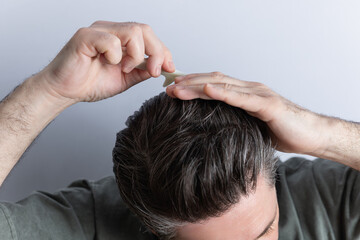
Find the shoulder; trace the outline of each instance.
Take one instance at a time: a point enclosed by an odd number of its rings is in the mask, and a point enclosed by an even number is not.
[[[155,238],[144,226],[140,220],[127,206],[122,199],[119,192],[116,180],[114,176],[109,176],[96,181],[92,181],[84,180],[73,183],[70,187],[86,187],[90,189],[93,197],[94,205],[95,224],[96,234],[99,239],[117,239],[121,237],[124,239],[153,239]]]
[[[341,169],[350,168],[350,167],[344,165],[336,162],[324,159],[318,158],[313,160],[309,160],[305,158],[299,157],[294,157],[282,162],[279,162],[279,169],[285,169],[288,171],[296,171],[301,169],[304,168],[306,169],[314,167],[324,167],[341,170]]]
[[[96,181],[86,180],[78,180],[66,187],[54,193],[36,192],[24,199],[16,203],[12,203],[6,202],[0,203],[0,239],[54,239],[92,239],[96,236],[99,239],[152,239],[152,235],[147,232],[140,221],[127,207],[122,200],[119,193],[116,182],[115,177],[109,176]]]
[[[304,158],[296,157],[288,160],[284,162],[279,163],[277,172],[280,182],[286,181],[287,183],[296,184],[303,184],[309,183],[314,184],[319,187],[319,186],[323,187],[336,186],[337,188],[342,187],[346,184],[353,184],[357,185],[357,183],[360,179],[359,177],[360,175],[359,171],[353,169],[345,165],[332,161],[323,159],[308,160]]]
[[[312,161],[301,158],[293,158],[278,164],[278,177],[276,186],[277,190],[280,213],[280,239],[295,239],[354,239],[359,236],[356,230],[358,226],[348,224],[352,221],[357,223],[360,218],[359,213],[360,191],[360,173],[350,167],[331,161],[323,159],[317,159]]]

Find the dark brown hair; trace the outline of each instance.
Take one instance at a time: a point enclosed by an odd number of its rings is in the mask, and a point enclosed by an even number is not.
[[[113,153],[114,171],[122,198],[149,228],[157,232],[159,236],[165,239],[170,239],[175,236],[177,227],[185,223],[198,221],[220,215],[240,200],[241,196],[249,194],[256,187],[257,177],[261,172],[268,180],[269,184],[274,185],[275,167],[276,160],[269,135],[265,123],[249,115],[245,111],[228,105],[222,102],[197,99],[188,101],[173,99],[163,93],[143,103],[141,109],[128,118],[126,128],[118,133],[115,147]]]

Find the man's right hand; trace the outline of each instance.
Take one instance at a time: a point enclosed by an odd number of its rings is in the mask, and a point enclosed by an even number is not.
[[[87,28],[83,28],[78,31],[49,65],[39,73],[28,79],[18,87],[7,97],[0,104],[0,186],[13,167],[31,143],[46,126],[50,122],[62,111],[67,107],[77,102],[84,101],[96,101],[113,96],[146,79],[159,76],[162,68],[169,73],[175,71],[171,54],[165,46],[155,35],[150,27],[144,24],[132,23],[117,23],[100,21],[93,24]],[[146,71],[133,68],[143,61],[145,54],[149,56]]]
[[[157,37],[148,25],[136,23],[116,23],[112,22],[98,21],[93,24],[89,27],[79,29],[72,38],[61,51],[55,59],[40,73],[42,82],[38,85],[44,87],[52,94],[59,97],[73,100],[74,102],[85,101],[96,101],[113,96],[150,77],[159,77],[162,68],[169,73],[175,71],[175,67],[172,61],[172,57],[170,52],[167,48]],[[144,54],[149,56],[147,63],[147,71],[133,69],[144,60]]]

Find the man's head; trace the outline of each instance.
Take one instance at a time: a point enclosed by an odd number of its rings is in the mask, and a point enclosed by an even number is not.
[[[274,183],[276,160],[269,135],[265,124],[242,110],[218,101],[195,100],[187,101],[172,99],[163,93],[144,103],[140,110],[128,119],[126,128],[118,133],[115,147],[113,151],[114,171],[122,198],[150,229],[165,239],[177,238],[182,239],[257,239],[271,222],[277,223],[277,204]]]

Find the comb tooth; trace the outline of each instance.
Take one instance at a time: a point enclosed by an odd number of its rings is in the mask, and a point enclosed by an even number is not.
[[[169,77],[167,78],[165,78],[165,80],[163,84],[163,87],[167,87],[169,85],[174,82],[175,78]]]
[[[161,74],[165,77],[165,80],[163,84],[163,87],[165,87],[169,85],[174,82],[176,77],[186,75],[180,71],[176,70],[174,71],[176,72],[171,73],[163,71],[162,72]]]

